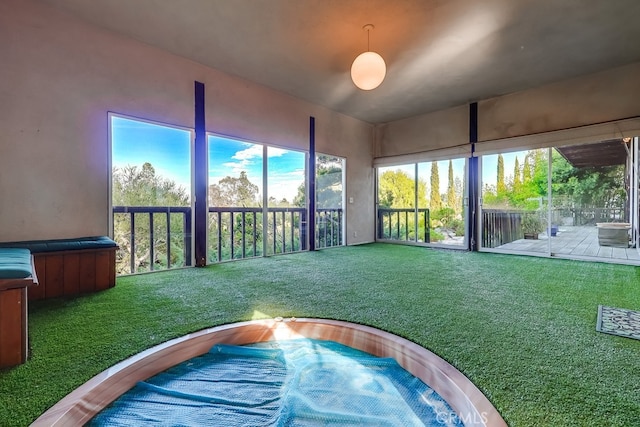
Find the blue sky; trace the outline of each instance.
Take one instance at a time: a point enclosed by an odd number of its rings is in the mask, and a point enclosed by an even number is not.
[[[190,151],[192,134],[190,130],[125,118],[113,115],[111,119],[112,143],[112,166],[119,168],[129,165],[142,166],[146,161],[153,165],[158,175],[175,182],[188,190],[191,182],[191,168]],[[227,176],[238,177],[241,171],[245,170],[250,181],[257,185],[262,196],[262,163],[263,149],[262,145],[216,136],[208,135],[209,153],[209,184],[217,183],[221,179]],[[305,160],[305,153],[268,146],[269,189],[268,194],[278,200],[286,198],[290,203],[297,193],[298,186],[304,182]],[[495,185],[497,173],[497,155],[489,155],[482,158],[483,184]],[[506,177],[512,176],[516,155],[522,167],[526,151],[503,153]],[[445,194],[448,180],[448,161],[438,161],[440,180],[440,192]],[[454,176],[463,178],[464,159],[454,159]],[[412,176],[414,172],[413,164],[388,168],[393,170],[400,169],[404,170]],[[426,174],[421,170],[427,184],[430,176],[430,167]]]
[[[209,154],[209,183],[213,184],[227,176],[239,177],[241,171],[246,171],[249,180],[258,186],[262,196],[263,154],[263,145],[255,144],[221,137],[209,134],[208,138]],[[268,164],[268,195],[279,200],[285,198],[291,203],[297,192],[299,185],[303,183],[305,178],[305,153],[268,146],[267,150]]]
[[[140,121],[127,119],[112,115],[111,120],[112,156],[112,166],[119,168],[129,165],[141,167],[147,161],[154,166],[157,174],[174,181],[186,189],[190,189],[190,173],[191,169],[190,150],[191,132],[180,128],[158,125]]]
[[[192,134],[190,130],[131,119],[113,115],[111,119],[112,145],[112,166],[119,168],[129,165],[141,167],[145,162],[151,163],[156,170],[156,174],[176,182],[186,189],[190,189],[191,175],[191,144]],[[209,135],[209,184],[213,184],[227,176],[238,177],[244,169],[251,182],[258,186],[262,196],[262,145],[255,144]],[[305,153],[268,146],[269,195],[279,200],[285,198],[291,202],[297,193],[298,186],[304,181],[305,161]]]

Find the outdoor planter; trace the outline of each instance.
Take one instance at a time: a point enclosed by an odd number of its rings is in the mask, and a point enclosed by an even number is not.
[[[631,227],[629,223],[597,223],[598,233],[598,241],[600,246],[605,246],[625,248],[629,248],[629,233],[628,231]]]
[[[521,225],[523,234],[525,239],[538,239],[538,234],[544,230],[544,225],[538,213],[529,211],[523,214],[521,220]]]

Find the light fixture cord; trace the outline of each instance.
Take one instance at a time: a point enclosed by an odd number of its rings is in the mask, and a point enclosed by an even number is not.
[[[367,29],[367,51],[370,51],[370,29]]]

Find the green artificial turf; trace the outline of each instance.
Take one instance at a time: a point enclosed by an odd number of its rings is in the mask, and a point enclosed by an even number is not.
[[[119,278],[115,288],[79,298],[32,302],[29,311],[31,356],[26,364],[0,373],[0,426],[25,426],[62,397],[102,370],[152,345],[207,327],[256,318],[283,316],[330,318],[367,324],[405,337],[435,352],[468,376],[488,397],[511,426],[632,426],[640,420],[640,341],[599,333],[595,329],[598,304],[640,310],[640,269],[629,266],[517,256],[451,251],[386,244],[371,244],[221,264],[199,269],[185,269]]]

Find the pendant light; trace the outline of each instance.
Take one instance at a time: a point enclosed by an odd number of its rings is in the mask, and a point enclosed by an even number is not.
[[[369,50],[369,33],[374,27],[371,23],[362,27],[367,33],[367,51],[359,55],[354,61],[351,67],[351,77],[355,85],[362,90],[371,90],[376,88],[381,84],[385,77],[386,73],[386,65],[383,58],[377,53]]]

